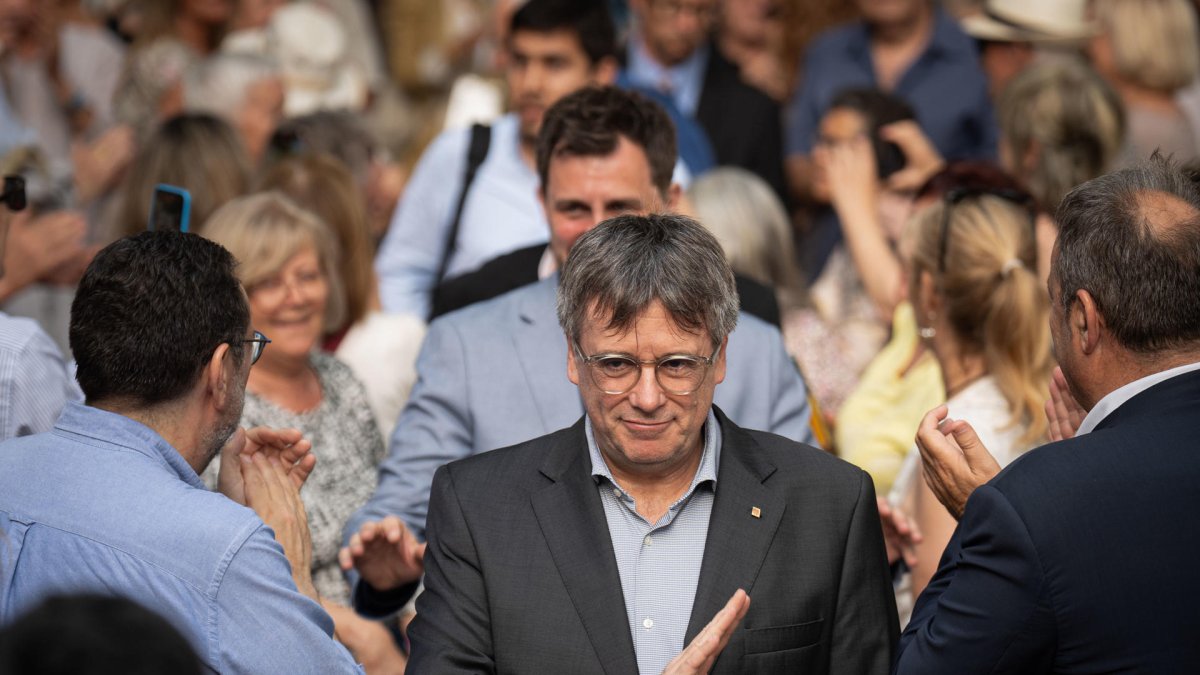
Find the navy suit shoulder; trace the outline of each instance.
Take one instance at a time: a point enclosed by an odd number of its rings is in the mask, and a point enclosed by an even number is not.
[[[1200,558],[1200,513],[1195,509],[1200,488],[1200,373],[1190,373],[1162,382],[1127,401],[1090,433],[1032,450],[973,494],[930,585],[920,599],[901,643],[900,673],[978,672],[1015,673],[1038,672],[1195,672],[1200,665],[1200,611],[1200,579],[1194,573],[1195,560]]]

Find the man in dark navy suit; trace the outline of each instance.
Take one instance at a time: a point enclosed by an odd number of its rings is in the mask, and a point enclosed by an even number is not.
[[[1031,452],[1001,472],[966,422],[946,420],[945,407],[930,412],[917,435],[930,486],[960,523],[901,640],[895,673],[965,673],[1200,672],[1200,393],[1200,193],[1166,161],[1154,157],[1148,164],[1099,177],[1071,191],[1059,208],[1060,232],[1050,272],[1051,329],[1061,372],[1055,374],[1049,411],[1054,442]]]

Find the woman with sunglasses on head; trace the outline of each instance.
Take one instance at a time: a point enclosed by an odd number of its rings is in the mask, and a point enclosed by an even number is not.
[[[350,591],[337,561],[345,522],[370,496],[377,481],[377,466],[386,451],[363,387],[347,366],[320,349],[322,338],[331,327],[340,326],[346,310],[337,268],[338,254],[336,238],[324,223],[277,192],[264,192],[232,200],[216,211],[202,227],[201,234],[227,248],[239,262],[238,272],[249,299],[251,324],[272,340],[248,375],[242,425],[300,429],[311,442],[319,463],[300,491],[312,536],[312,580],[335,624],[337,638],[371,671],[403,667],[403,657],[384,625],[360,617],[349,607]],[[217,460],[205,475],[210,485],[215,482]]]
[[[1048,321],[1049,299],[1039,274],[1033,210],[1028,196],[1014,190],[956,189],[914,217],[905,234],[905,248],[909,255],[909,295],[922,341],[939,363],[951,418],[969,420],[1002,466],[1044,440],[1048,425],[1043,412],[1052,365]],[[956,523],[921,479],[919,452],[912,448],[891,492],[890,502],[910,516],[922,537],[908,557],[911,568],[911,599],[915,599],[929,582]],[[901,604],[907,599],[898,591]]]

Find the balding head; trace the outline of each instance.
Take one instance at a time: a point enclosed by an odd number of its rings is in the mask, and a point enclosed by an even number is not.
[[[1051,286],[1058,285],[1058,300],[1067,316],[1079,290],[1086,290],[1095,301],[1096,308],[1119,346],[1143,357],[1166,356],[1175,352],[1200,350],[1200,195],[1188,177],[1166,160],[1156,156],[1143,165],[1107,174],[1081,185],[1067,195],[1057,212],[1060,229],[1052,270]]]

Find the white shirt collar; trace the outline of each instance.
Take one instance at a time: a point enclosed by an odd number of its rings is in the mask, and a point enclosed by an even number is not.
[[[1160,383],[1177,376],[1194,371],[1200,370],[1200,362],[1180,366],[1156,373],[1133,381],[1111,392],[1098,401],[1086,416],[1076,432],[1075,436],[1091,433],[1107,416],[1136,395]]]

